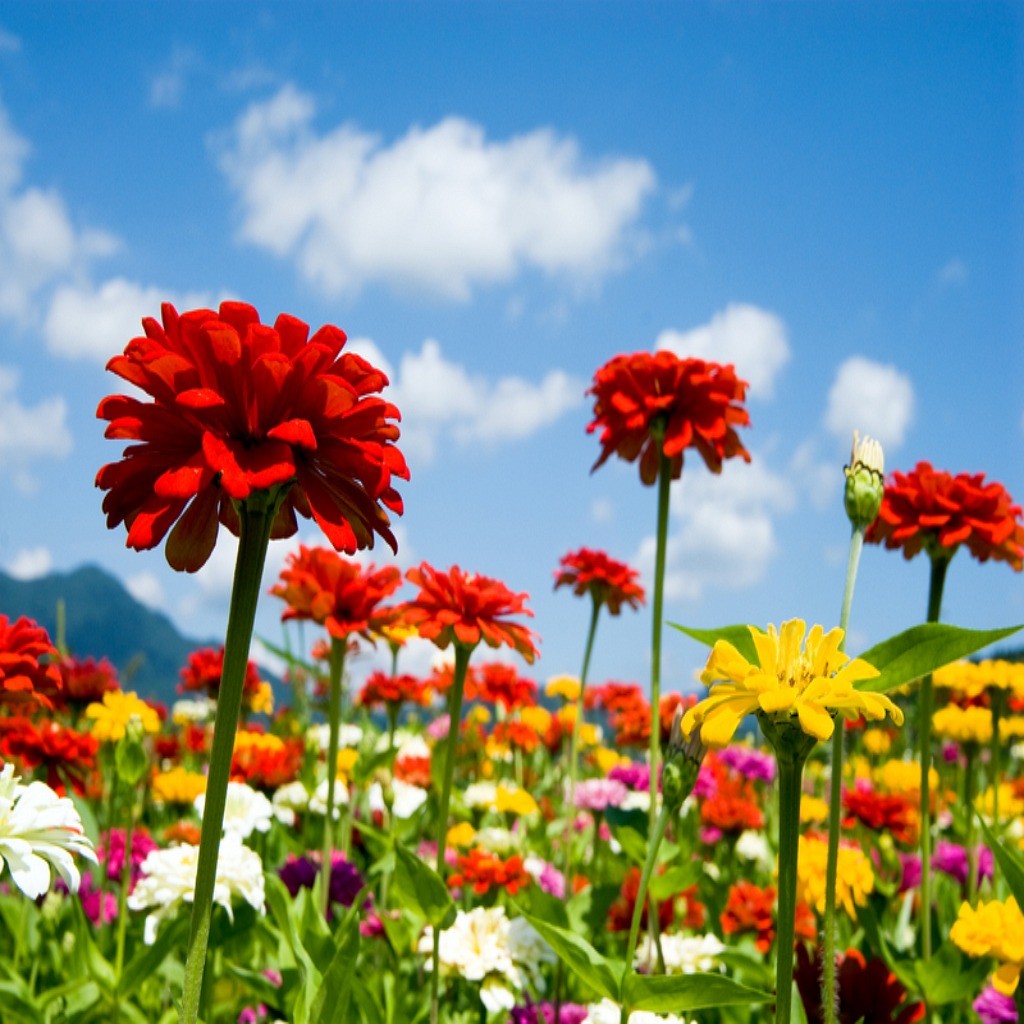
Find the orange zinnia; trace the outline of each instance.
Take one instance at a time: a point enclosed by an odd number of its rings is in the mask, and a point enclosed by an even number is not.
[[[448,884],[453,888],[471,886],[477,895],[483,895],[496,888],[504,888],[510,895],[514,895],[521,889],[529,885],[533,878],[523,867],[523,859],[517,854],[505,860],[480,848],[475,848],[466,855],[459,855],[457,862],[458,871],[449,877]]]
[[[373,707],[382,706],[396,708],[407,702],[425,706],[430,703],[431,695],[430,687],[426,681],[410,674],[390,675],[382,670],[372,672],[361,689],[357,699],[359,704],[365,707]]]
[[[0,704],[37,704],[49,709],[53,708],[52,697],[63,690],[63,682],[56,663],[57,652],[45,630],[32,620],[22,617],[12,623],[6,616],[0,615]]]
[[[500,662],[489,662],[479,666],[474,666],[474,670],[467,676],[465,693],[468,700],[477,700],[494,705],[500,704],[506,711],[524,707],[533,707],[536,703],[537,684],[532,680],[520,675],[514,666]]]
[[[635,609],[644,603],[645,593],[639,582],[639,572],[622,562],[610,558],[605,552],[581,547],[578,551],[566,554],[560,561],[559,569],[555,571],[555,590],[564,585],[571,586],[575,595],[580,596],[589,593],[597,604],[605,606],[611,615],[619,615],[623,603]]]

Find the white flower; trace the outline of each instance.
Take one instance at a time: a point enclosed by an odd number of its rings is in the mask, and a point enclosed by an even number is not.
[[[308,802],[308,810],[312,813],[323,816],[327,813],[328,780],[324,779],[319,784]],[[335,804],[332,817],[336,819],[340,817],[339,804],[349,804],[349,791],[344,782],[338,777],[335,784]]]
[[[172,720],[176,725],[201,724],[211,720],[215,714],[217,705],[215,700],[208,698],[200,699],[182,699],[177,701],[172,705],[171,714]]]
[[[338,745],[340,750],[349,747],[358,747],[363,738],[363,730],[357,725],[346,723],[342,723],[339,727]],[[328,724],[317,724],[310,727],[306,733],[308,744],[314,748],[324,752],[328,751],[330,730]]]
[[[191,903],[194,899],[199,853],[199,845],[183,844],[178,846],[150,851],[140,867],[141,877],[127,900],[128,908],[138,911],[154,908],[145,921],[144,941],[147,945],[154,943],[160,922],[175,915],[182,902]],[[232,898],[238,895],[262,914],[264,907],[264,879],[262,861],[256,852],[243,845],[237,835],[228,834],[220,841],[213,900],[224,908],[233,921]]]
[[[714,970],[719,966],[714,959],[726,948],[712,933],[702,936],[686,936],[678,934],[663,934],[660,938],[666,974],[705,972]],[[636,955],[635,966],[645,966],[653,962],[655,952],[649,934],[645,934]]]
[[[741,833],[736,842],[735,853],[740,859],[753,863],[766,869],[773,867],[775,860],[775,856],[770,847],[767,838],[763,833],[748,829]]]
[[[589,1004],[588,1013],[582,1024],[619,1024],[621,1013],[620,1006],[609,999],[605,998],[599,1004]],[[685,1020],[673,1014],[661,1015],[646,1011],[633,1011],[629,1016],[628,1020],[629,1024],[686,1024]]]
[[[505,854],[521,843],[517,841],[515,836],[506,828],[493,826],[479,829],[474,838],[475,845],[495,854]]]
[[[264,794],[241,782],[228,782],[223,824],[224,835],[235,835],[240,839],[246,839],[255,831],[264,833],[270,830],[273,813],[273,807],[270,801]],[[202,819],[205,806],[206,794],[204,793],[196,797],[194,805],[197,812]]]
[[[495,804],[497,792],[497,787],[494,782],[486,781],[478,781],[468,784],[463,793],[463,800],[468,807],[478,809],[491,809]]]
[[[33,782],[25,787],[14,773],[14,764],[7,763],[0,770],[0,873],[6,863],[16,886],[29,898],[35,899],[48,890],[51,883],[51,866],[55,869],[72,893],[77,892],[80,881],[80,874],[71,854],[77,853],[96,864],[97,858],[91,843],[85,835],[80,815],[70,799],[59,796],[43,782]]]
[[[310,797],[303,783],[297,779],[279,787],[274,793],[271,799],[274,814],[281,823],[289,827],[295,826],[297,814],[307,809],[310,802]]]
[[[645,812],[649,812],[650,806],[650,793],[646,790],[634,790],[629,792],[619,807],[625,811],[632,810],[639,810]]]
[[[418,757],[429,757],[430,749],[423,738],[422,734],[405,728],[396,729],[394,737],[394,744],[397,758],[413,756]],[[374,750],[381,753],[390,749],[388,732],[382,732],[375,740]]]
[[[427,790],[395,778],[391,784],[394,798],[392,812],[397,819],[408,819],[427,801]],[[374,782],[370,787],[367,795],[369,810],[382,812],[386,810],[382,788],[379,782]]]

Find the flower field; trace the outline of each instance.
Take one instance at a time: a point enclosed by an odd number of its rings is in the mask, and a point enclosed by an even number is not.
[[[196,651],[181,669],[178,702],[160,707],[125,689],[109,661],[80,658],[31,620],[0,617],[0,1022],[416,1022],[550,1024],[814,1022],[1015,1021],[1024,1002],[1024,772],[1024,662],[1012,655],[1015,626],[969,631],[941,621],[947,568],[957,554],[1019,573],[1024,565],[1024,517],[1004,487],[978,473],[948,473],[925,462],[887,476],[880,446],[856,436],[844,479],[851,552],[836,623],[806,624],[780,608],[776,622],[701,628],[664,622],[663,591],[669,488],[690,457],[717,474],[729,458],[750,459],[739,433],[749,425],[742,368],[659,352],[616,356],[596,370],[591,390],[597,469],[613,457],[637,464],[638,486],[649,488],[659,550],[651,588],[612,554],[580,546],[551,567],[553,587],[591,610],[577,674],[540,678],[533,671],[539,637],[527,593],[459,566],[399,568],[353,556],[381,541],[396,549],[392,518],[404,512],[399,487],[410,476],[385,375],[345,349],[345,333],[285,316],[265,325],[252,307],[228,301],[217,311],[164,309],[107,367],[136,391],[100,403],[108,437],[123,447],[97,475],[107,520],[137,550],[163,545],[171,571],[195,571],[207,562],[223,528],[240,538],[225,645]],[[844,650],[864,542],[930,563],[922,624],[857,653]],[[650,679],[609,681],[591,658],[595,636],[638,614],[651,619]],[[278,602],[284,683],[272,687],[249,657],[257,603]],[[699,684],[660,677],[662,646],[682,641],[681,632],[707,646]],[[296,533],[300,519],[316,524],[324,543],[297,547],[277,580],[263,578],[268,544]],[[437,647],[433,671],[414,675],[402,658],[412,636]],[[371,645],[389,654],[389,669],[363,672],[355,654]]]

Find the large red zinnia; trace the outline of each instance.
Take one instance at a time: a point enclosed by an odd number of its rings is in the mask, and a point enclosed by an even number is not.
[[[102,400],[97,416],[109,421],[105,436],[130,442],[121,460],[101,468],[96,485],[107,492],[103,504],[109,527],[127,524],[127,545],[138,550],[156,547],[168,534],[165,554],[173,569],[196,571],[208,560],[221,524],[237,535],[239,526],[235,504],[258,492],[286,492],[273,525],[272,537],[287,537],[297,532],[296,514],[315,519],[335,548],[349,552],[373,546],[375,533],[396,549],[387,510],[401,515],[402,500],[392,486],[392,475],[408,479],[408,468],[394,443],[399,436],[397,408],[376,395],[388,382],[384,374],[356,355],[342,352],[347,336],[335,326],[323,326],[310,339],[308,324],[282,313],[272,326],[262,324],[254,307],[225,301],[217,313],[203,308],[179,315],[169,303],[162,306],[162,324],[149,317],[143,321],[145,336],[133,339],[106,367],[151,397],[150,403],[120,394]]]
[[[866,533],[867,541],[884,544],[888,549],[901,549],[908,560],[924,549],[932,557],[950,557],[962,543],[981,563],[990,559],[1006,562],[1018,572],[1024,567],[1024,525],[1021,506],[1015,504],[1002,484],[994,481],[985,482],[984,474],[950,473],[934,469],[929,462],[921,461],[908,473],[894,472],[887,482],[878,516]]]
[[[181,681],[178,685],[178,693],[204,692],[211,698],[216,699],[220,691],[223,671],[225,650],[223,646],[219,648],[201,648],[189,653],[187,664],[180,672]],[[243,694],[250,698],[260,690],[261,684],[259,669],[255,662],[248,660],[243,685]]]
[[[513,648],[531,664],[536,656],[535,634],[523,624],[509,620],[514,616],[534,614],[525,605],[528,595],[510,591],[502,582],[483,576],[466,573],[455,565],[444,573],[423,562],[419,567],[407,570],[406,579],[420,588],[419,595],[406,605],[406,621],[415,626],[419,635],[443,649],[455,642],[471,649],[482,641],[495,648],[505,645]]]
[[[751,461],[734,428],[749,425],[749,415],[743,405],[748,384],[736,376],[734,367],[694,358],[681,358],[666,350],[617,355],[598,370],[588,394],[595,395],[594,418],[587,428],[588,433],[600,430],[601,453],[593,468],[599,468],[613,453],[630,462],[639,459],[642,483],[650,485],[657,481],[659,466],[659,440],[670,465],[673,480],[681,475],[685,448],[695,447],[711,471],[720,473],[724,459],[738,456]]]
[[[300,545],[299,551],[290,555],[280,577],[281,582],[271,588],[270,593],[283,599],[287,606],[282,615],[282,622],[290,619],[311,620],[326,627],[331,636],[341,640],[355,633],[367,637],[392,615],[378,606],[401,585],[401,574],[395,566],[377,569],[372,565],[364,566],[329,549]]]
[[[56,663],[58,653],[45,630],[26,616],[11,622],[6,616],[0,615],[0,703],[13,704],[37,704],[53,709],[53,695],[59,695],[63,688],[63,681]]]
[[[605,552],[584,547],[563,556],[555,573],[555,590],[564,585],[571,586],[575,595],[580,596],[590,593],[594,601],[607,607],[611,615],[619,615],[623,603],[637,610],[645,601],[645,592],[639,581],[639,572],[623,562],[610,558]]]

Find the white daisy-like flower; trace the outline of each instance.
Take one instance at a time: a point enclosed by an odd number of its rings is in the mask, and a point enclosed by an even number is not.
[[[590,1004],[587,1009],[588,1014],[581,1024],[619,1024],[621,1016],[621,1010],[618,1004],[606,998],[597,1004]],[[628,1024],[686,1024],[685,1019],[673,1014],[662,1015],[647,1011],[633,1011],[628,1017]]]
[[[768,869],[774,866],[775,856],[770,847],[766,836],[760,832],[748,829],[742,832],[736,841],[735,852],[740,859]]]
[[[77,892],[80,882],[80,873],[72,858],[75,853],[97,864],[97,858],[91,842],[85,835],[80,815],[70,799],[59,796],[43,782],[32,782],[26,786],[14,772],[14,765],[9,763],[0,768],[0,874],[6,865],[16,886],[29,898],[35,899],[49,890],[53,867],[72,893]]]
[[[491,809],[495,803],[497,795],[497,785],[493,782],[484,780],[471,783],[466,787],[463,793],[463,801],[468,807],[476,809]]]
[[[176,725],[201,724],[211,720],[215,715],[217,706],[216,701],[209,698],[199,699],[180,699],[172,705],[171,714],[172,720]]]
[[[274,812],[271,802],[264,794],[241,782],[228,782],[223,825],[224,835],[235,835],[240,839],[246,839],[255,831],[265,833],[270,829]],[[206,795],[204,792],[195,798],[194,806],[201,819],[204,813]]]
[[[432,750],[421,733],[404,732],[400,731],[396,735],[396,759],[415,758],[429,758]]]
[[[271,799],[274,814],[281,823],[288,827],[295,826],[297,815],[308,808],[310,801],[310,796],[303,783],[297,779],[279,787],[274,793]]]
[[[479,829],[474,838],[474,844],[492,853],[500,855],[505,854],[521,844],[521,840],[517,839],[507,828],[492,826]]]
[[[392,814],[399,819],[408,819],[426,802],[428,795],[427,791],[420,787],[411,784],[399,779],[394,779],[391,784],[393,795]],[[370,787],[367,794],[368,805],[371,811],[384,812],[386,808],[382,788],[380,782],[374,782]]]
[[[725,946],[711,933],[703,936],[688,936],[677,934],[662,934],[660,938],[661,948],[663,954],[666,974],[706,972],[721,968],[715,958],[725,950]],[[657,958],[649,934],[645,934],[636,953],[635,966],[648,966]]]
[[[338,741],[339,749],[359,747],[364,734],[361,727],[350,723],[342,723],[339,727]],[[329,745],[330,727],[326,724],[320,723],[311,726],[307,731],[307,745],[324,752],[328,751]]]
[[[323,779],[319,784],[308,802],[308,810],[312,813],[322,816],[326,815],[328,790],[328,779]],[[338,778],[335,784],[335,803],[332,817],[336,819],[340,817],[339,804],[349,804],[349,791],[342,779]]]
[[[145,921],[144,940],[146,944],[154,943],[160,922],[175,915],[182,903],[193,903],[199,853],[198,845],[182,844],[174,847],[152,850],[141,864],[141,876],[127,900],[128,907],[133,911],[152,910]],[[229,834],[222,839],[219,850],[213,900],[224,908],[233,921],[232,899],[239,896],[261,913],[264,909],[264,878],[261,857],[243,844],[237,835]]]

